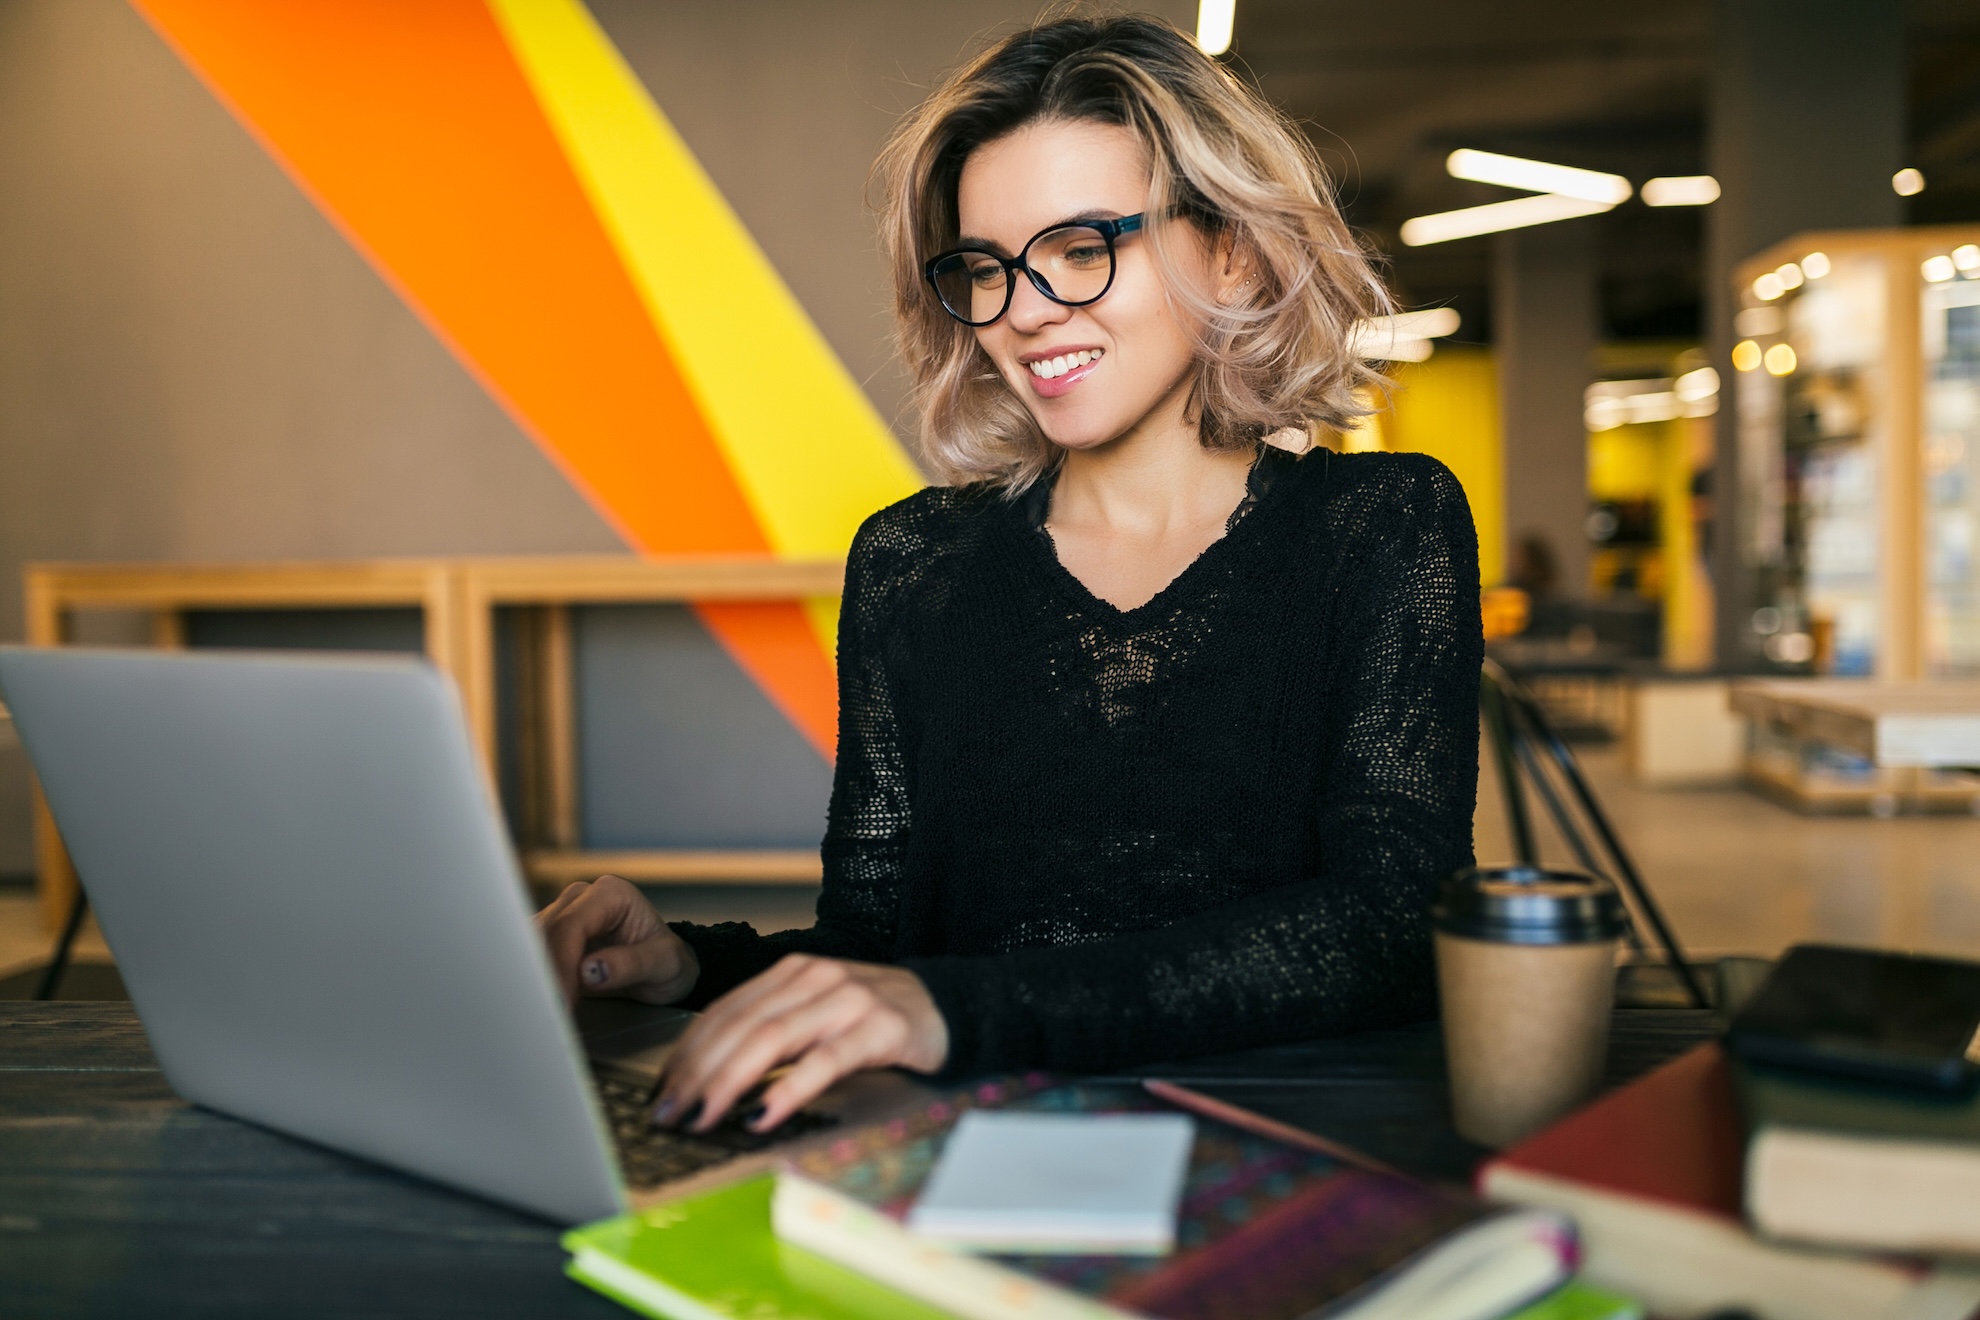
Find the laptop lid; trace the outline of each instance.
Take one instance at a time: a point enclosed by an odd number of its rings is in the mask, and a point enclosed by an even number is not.
[[[532,921],[526,890],[449,682],[424,661],[401,657],[180,653],[0,647],[0,687],[166,1077],[187,1100],[570,1223],[620,1212],[626,1200],[579,1049]]]

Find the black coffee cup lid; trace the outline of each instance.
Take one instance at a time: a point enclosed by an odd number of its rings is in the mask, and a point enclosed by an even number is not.
[[[1517,866],[1466,869],[1441,882],[1432,910],[1434,928],[1449,934],[1492,942],[1537,945],[1589,943],[1618,939],[1626,932],[1629,917],[1618,891],[1608,882],[1583,873]]]

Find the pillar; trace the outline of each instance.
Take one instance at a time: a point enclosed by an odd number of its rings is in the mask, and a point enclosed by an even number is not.
[[[1721,376],[1731,385],[1736,303],[1730,283],[1735,265],[1767,246],[1806,230],[1895,226],[1901,219],[1900,200],[1891,189],[1890,176],[1903,166],[1905,73],[1903,31],[1905,7],[1887,0],[1713,0],[1707,117],[1706,169],[1720,182],[1721,198],[1708,210],[1705,271],[1706,341]],[[1733,389],[1727,389],[1716,421],[1711,559],[1715,590],[1717,658],[1721,667],[1745,668],[1757,654],[1751,562],[1742,540]]]
[[[1528,535],[1546,542],[1557,564],[1557,593],[1571,599],[1588,595],[1591,551],[1585,529],[1588,510],[1584,392],[1590,382],[1599,329],[1593,220],[1579,219],[1505,232],[1495,238],[1492,297],[1494,346],[1498,364],[1505,466],[1505,522],[1509,565],[1517,562],[1512,551]]]

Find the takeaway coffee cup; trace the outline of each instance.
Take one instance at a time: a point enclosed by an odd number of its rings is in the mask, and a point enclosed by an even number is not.
[[[1517,867],[1459,871],[1440,886],[1432,914],[1455,1130],[1472,1141],[1499,1148],[1523,1138],[1590,1097],[1599,1081],[1605,1057],[1619,941],[1626,931],[1626,909],[1612,885],[1584,874]]]

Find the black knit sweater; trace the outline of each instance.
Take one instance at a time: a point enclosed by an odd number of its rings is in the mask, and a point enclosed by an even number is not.
[[[1014,501],[978,488],[930,488],[871,517],[851,550],[839,641],[840,733],[816,925],[765,937],[744,924],[674,926],[696,949],[703,970],[690,1004],[704,1003],[792,951],[905,965],[922,978],[950,1029],[948,1076],[1027,1066],[1082,1071],[1325,1035],[1425,1016],[1435,1001],[1427,906],[1436,880],[1470,861],[1481,649],[1475,538],[1463,492],[1445,467],[1424,456],[1263,453],[1226,533],[1151,601],[1124,612],[1096,598],[1059,564],[1043,523],[1048,487]]]

